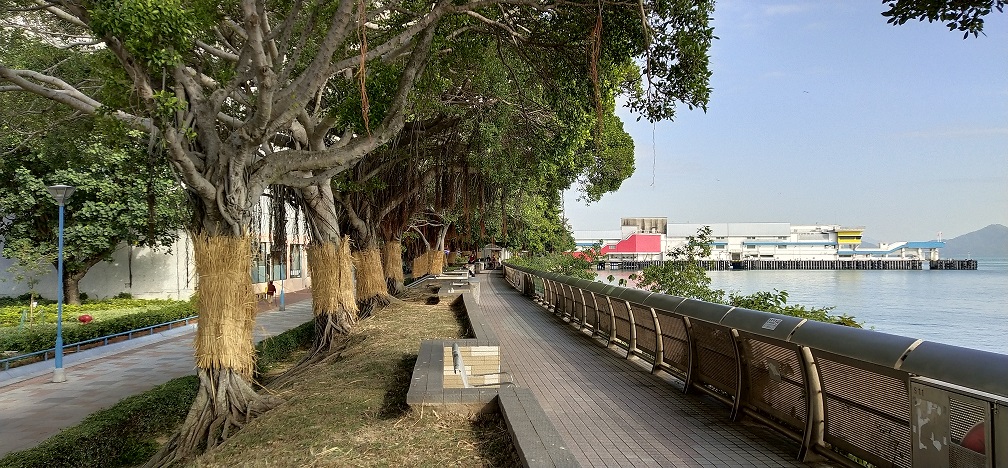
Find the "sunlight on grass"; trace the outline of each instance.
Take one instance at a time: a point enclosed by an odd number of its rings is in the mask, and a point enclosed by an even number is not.
[[[223,445],[199,458],[194,465],[208,467],[243,466],[515,466],[518,462],[505,426],[498,413],[483,415],[461,415],[429,410],[413,411],[404,402],[421,340],[458,338],[460,329],[452,308],[444,303],[430,306],[406,302],[394,304],[359,323],[351,345],[338,359],[315,366],[290,386],[275,391],[287,401],[283,405],[256,419]]]

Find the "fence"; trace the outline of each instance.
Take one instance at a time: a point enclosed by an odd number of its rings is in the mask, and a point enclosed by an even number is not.
[[[133,338],[136,335],[153,335],[155,331],[167,326],[167,331],[177,326],[186,326],[198,319],[197,315],[185,318],[119,333],[100,337],[62,346],[65,352],[69,351],[76,352],[91,345],[107,345],[109,341],[120,337],[124,337],[128,340]],[[0,360],[0,364],[4,371],[9,370],[12,365],[18,361],[31,360],[41,358],[42,361],[47,361],[52,354],[54,357],[55,347],[40,351],[13,356],[12,357]]]
[[[857,466],[847,454],[880,467],[1008,467],[1008,356],[872,331],[654,293],[507,265],[504,274],[510,284],[581,330],[626,351],[627,359],[635,355],[652,363],[652,372],[665,371],[683,380],[686,391],[703,391],[722,401],[735,419],[747,414],[800,443],[798,458],[805,462],[813,451],[840,463]]]

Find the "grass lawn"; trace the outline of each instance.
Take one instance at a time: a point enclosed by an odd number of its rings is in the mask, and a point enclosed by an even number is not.
[[[421,339],[458,338],[462,333],[454,308],[447,304],[425,305],[421,296],[408,301],[394,304],[359,323],[348,348],[339,359],[318,365],[303,373],[292,385],[272,390],[286,399],[285,403],[253,421],[221,446],[197,459],[193,467],[267,466],[515,466],[519,463],[505,425],[499,413],[484,415],[459,415],[429,410],[413,411],[404,403]],[[274,374],[285,368],[274,365]],[[288,365],[300,357],[295,355]]]

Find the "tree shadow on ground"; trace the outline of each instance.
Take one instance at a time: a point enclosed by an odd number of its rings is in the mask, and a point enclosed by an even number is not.
[[[392,374],[390,381],[383,399],[382,407],[377,416],[382,419],[395,419],[403,416],[410,411],[410,407],[406,402],[406,398],[412,379],[412,372],[418,358],[418,354],[413,353],[403,355]]]

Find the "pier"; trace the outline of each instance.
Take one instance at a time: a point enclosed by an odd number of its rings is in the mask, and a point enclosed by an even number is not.
[[[975,260],[959,260],[950,259],[946,260],[932,260],[929,264],[929,269],[934,270],[977,270],[978,266],[978,262]]]
[[[877,259],[852,259],[806,260],[761,259],[727,260],[699,260],[700,265],[707,271],[740,270],[924,270],[925,261],[920,259],[886,258]],[[600,271],[609,270],[642,270],[646,267],[678,262],[674,260],[624,261],[603,261],[596,262],[596,269]],[[979,263],[975,260],[932,260],[927,263],[929,270],[977,270]]]

